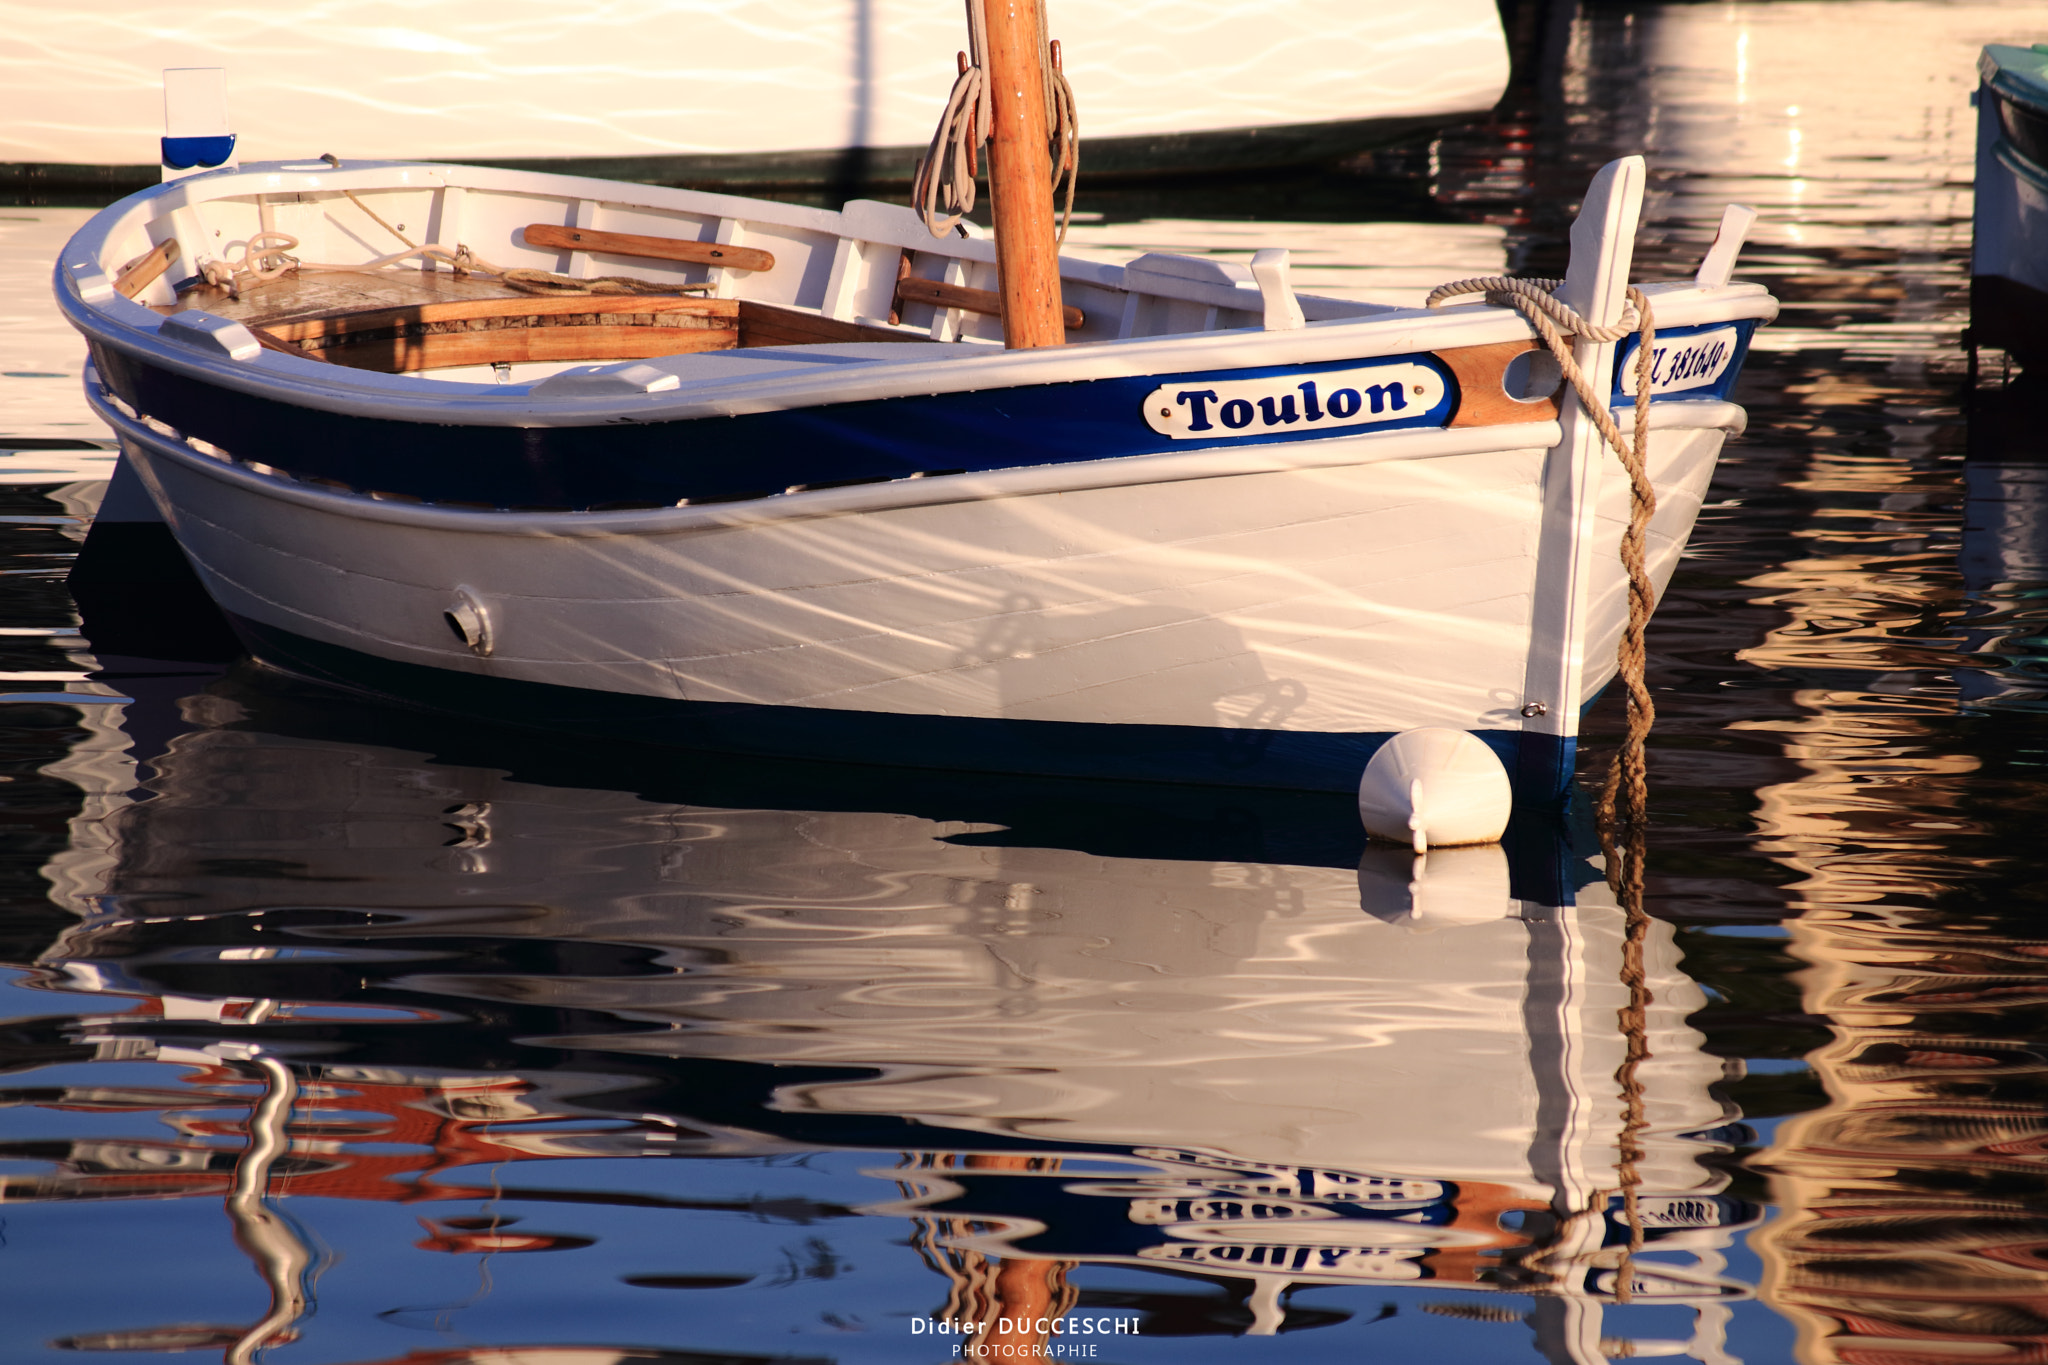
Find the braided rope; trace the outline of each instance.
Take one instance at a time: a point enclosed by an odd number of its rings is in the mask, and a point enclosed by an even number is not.
[[[1648,1012],[1655,999],[1648,983],[1645,953],[1650,918],[1644,906],[1647,803],[1646,742],[1656,714],[1646,681],[1645,630],[1655,602],[1646,564],[1646,536],[1657,502],[1647,466],[1655,332],[1650,299],[1633,286],[1627,292],[1630,309],[1618,324],[1596,327],[1554,296],[1561,281],[1489,277],[1445,284],[1428,295],[1428,307],[1462,294],[1485,293],[1490,303],[1515,307],[1533,325],[1604,439],[1620,459],[1630,478],[1631,510],[1619,551],[1630,591],[1628,621],[1617,651],[1617,672],[1627,691],[1627,733],[1606,778],[1596,812],[1608,882],[1625,914],[1621,979],[1629,997],[1616,1016],[1625,1041],[1625,1056],[1615,1074],[1623,1124],[1617,1139],[1616,1188],[1595,1192],[1589,1207],[1572,1218],[1603,1217],[1607,1198],[1619,1194],[1628,1238],[1616,1256],[1616,1302],[1630,1302],[1634,1258],[1645,1243],[1639,1204],[1644,1133],[1648,1123],[1639,1068],[1649,1059]],[[1625,440],[1606,402],[1572,358],[1570,336],[1600,342],[1617,341],[1640,330],[1634,368],[1635,407],[1632,440]]]
[[[934,238],[953,232],[975,205],[979,147],[989,139],[993,123],[993,92],[986,71],[986,19],[981,0],[967,0],[970,50],[958,53],[958,74],[926,152],[917,165],[911,199]],[[1044,40],[1041,9],[1041,66],[1045,79],[1045,97],[1055,197],[1064,179],[1064,202],[1060,212],[1056,244],[1063,246],[1071,216],[1079,165],[1079,117],[1074,91],[1064,74],[1060,43]]]
[[[1618,818],[1633,825],[1647,815],[1645,744],[1656,711],[1646,683],[1645,630],[1656,601],[1646,564],[1646,531],[1656,509],[1656,497],[1647,466],[1655,329],[1650,299],[1632,285],[1627,292],[1630,308],[1618,324],[1594,325],[1554,296],[1562,281],[1483,277],[1439,286],[1428,295],[1427,306],[1438,307],[1449,298],[1472,293],[1486,293],[1489,303],[1511,305],[1531,323],[1607,444],[1616,452],[1628,474],[1631,488],[1631,515],[1620,545],[1620,557],[1628,578],[1629,616],[1617,653],[1617,669],[1628,697],[1628,736],[1601,796],[1599,811],[1604,825]],[[1640,331],[1635,357],[1635,417],[1632,441],[1624,437],[1606,402],[1572,357],[1571,337],[1609,343]]]

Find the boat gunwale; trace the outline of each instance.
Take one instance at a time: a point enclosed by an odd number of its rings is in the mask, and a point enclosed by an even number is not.
[[[112,346],[180,375],[316,411],[446,426],[549,427],[662,423],[918,396],[1243,368],[1319,364],[1528,339],[1531,327],[1512,310],[1465,305],[1444,309],[1392,309],[1274,332],[1257,327],[1074,343],[1065,347],[1012,351],[986,345],[986,355],[951,351],[943,362],[909,343],[904,358],[816,368],[830,371],[694,381],[661,392],[578,398],[534,398],[534,385],[490,385],[354,369],[266,350],[250,361],[215,358],[159,337],[164,316],[113,291],[101,254],[109,237],[156,200],[184,192],[180,205],[269,191],[225,188],[244,178],[277,178],[267,162],[258,167],[208,173],[140,192],[100,211],[67,242],[55,272],[60,310],[89,340]],[[465,182],[479,168],[384,161],[342,171],[303,171],[308,190],[470,188],[660,207],[702,215],[762,220],[853,238],[845,213],[725,195],[486,168],[478,178],[504,185]],[[1780,306],[1763,285],[1739,281],[1710,290],[1681,280],[1643,286],[1662,306],[1662,326],[1773,319]],[[1106,285],[1121,288],[1123,267],[1062,257],[1062,274]],[[432,180],[394,185],[373,177],[430,171]],[[203,183],[223,192],[190,197]],[[982,247],[993,258],[993,242],[963,238]],[[634,190],[634,200],[600,191]]]
[[[1080,382],[1339,363],[1530,339],[1530,327],[1518,314],[1498,309],[1404,310],[1400,315],[1313,323],[1282,335],[1247,329],[1023,351],[862,362],[762,376],[693,381],[661,392],[585,398],[533,398],[533,385],[490,386],[358,370],[267,351],[248,361],[210,358],[77,299],[72,323],[91,340],[112,346],[168,371],[242,393],[336,414],[429,424],[524,428],[648,425],[941,394],[982,392]],[[1772,320],[1778,306],[1761,285],[1730,285],[1690,308],[1681,303],[1658,320],[1668,327]],[[1101,365],[1098,358],[1110,347],[1144,347],[1147,364]],[[1294,344],[1262,344],[1251,357],[1238,353],[1250,338],[1281,336]],[[457,391],[443,394],[421,393],[417,386],[431,382]],[[781,347],[749,348],[769,355]]]

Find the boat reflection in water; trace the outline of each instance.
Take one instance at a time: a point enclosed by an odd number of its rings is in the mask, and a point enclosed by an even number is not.
[[[105,995],[84,1018],[16,1039],[38,1062],[152,1060],[185,1068],[162,1086],[72,1084],[17,1097],[55,1111],[157,1112],[166,1136],[35,1144],[42,1171],[5,1177],[5,1200],[225,1198],[236,1238],[271,1286],[270,1311],[246,1326],[104,1331],[79,1346],[183,1334],[236,1360],[304,1331],[321,1245],[364,1254],[387,1276],[424,1275],[414,1254],[539,1252],[604,1242],[589,1206],[669,1219],[661,1241],[744,1239],[708,1214],[891,1226],[901,1277],[860,1290],[943,1354],[975,1323],[987,1347],[1049,1347],[1083,1322],[1140,1336],[1272,1332],[1345,1321],[1317,1285],[1492,1291],[1423,1305],[1444,1316],[1527,1324],[1550,1361],[1675,1352],[1725,1363],[1724,1326],[1746,1287],[1724,1276],[1722,1249],[1756,1215],[1706,1163],[1735,1117],[1709,1090],[1729,1073],[1683,1021],[1705,1002],[1655,920],[1637,938],[1653,1003],[1628,1024],[1624,919],[1603,882],[1531,899],[1530,846],[1460,850],[1358,852],[1355,828],[1317,844],[1324,798],[1049,788],[960,799],[964,820],[856,810],[863,793],[803,792],[821,810],[748,803],[745,778],[705,778],[691,803],[505,775],[371,742],[290,736],[245,711],[262,696],[233,682],[184,708],[215,723],[183,733],[142,779],[149,800],[89,813],[103,837],[75,839],[47,873],[76,920],[39,958],[37,984]],[[863,1196],[843,1201],[659,1195],[618,1158],[804,1158],[851,1153]],[[405,1236],[312,1239],[287,1213],[334,1225],[320,1199],[477,1206],[425,1215]],[[620,1236],[603,1286],[717,1288],[764,1282],[753,1273],[666,1275],[645,1243]],[[1623,1340],[1615,1302],[1691,1308],[1689,1339]],[[609,1157],[596,1193],[532,1188],[549,1160],[583,1178]],[[1125,804],[1121,822],[1075,813],[1088,800]],[[788,1328],[755,1326],[750,1346],[785,1344]],[[1240,856],[1284,844],[1296,863]],[[1631,1040],[1649,1053],[1617,1084]]]

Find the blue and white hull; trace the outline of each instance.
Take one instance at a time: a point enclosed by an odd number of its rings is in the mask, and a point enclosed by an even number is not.
[[[1193,279],[1201,263],[1063,264],[1068,301],[1092,319],[1069,347],[1009,353],[974,335],[988,320],[936,309],[886,324],[898,272],[992,267],[988,242],[914,234],[870,205],[840,215],[634,186],[606,186],[729,224],[748,211],[822,220],[784,225],[771,283],[812,233],[815,268],[797,267],[779,305],[889,339],[716,349],[596,367],[532,366],[500,385],[356,371],[226,339],[216,356],[104,286],[111,267],[149,244],[138,230],[194,210],[230,221],[266,172],[193,180],[176,206],[153,214],[149,193],[109,209],[75,240],[59,274],[65,308],[94,344],[93,398],[201,579],[261,657],[288,670],[463,710],[637,741],[972,768],[1347,790],[1384,737],[1423,724],[1474,731],[1504,758],[1523,802],[1554,807],[1567,793],[1578,714],[1608,680],[1626,606],[1617,549],[1629,498],[1619,467],[1554,401],[1503,392],[1507,360],[1530,346],[1527,325],[1505,309],[1396,310],[1302,298],[1294,326],[1272,284]],[[1649,560],[1659,590],[1675,568],[1723,442],[1745,419],[1727,397],[1754,327],[1776,310],[1761,287],[1713,281],[1650,287],[1659,317],[1660,393],[1648,416],[1658,505]],[[564,197],[591,183],[491,171],[499,198]],[[743,221],[717,240],[765,241],[769,232]],[[383,169],[405,175],[456,177],[461,168]]]

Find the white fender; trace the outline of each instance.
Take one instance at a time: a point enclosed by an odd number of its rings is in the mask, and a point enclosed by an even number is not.
[[[1506,770],[1492,750],[1468,732],[1439,726],[1408,730],[1393,737],[1374,754],[1361,779],[1358,801],[1361,819],[1370,836],[1409,844],[1420,854],[1430,846],[1490,843],[1502,837],[1512,808],[1512,789]]]

